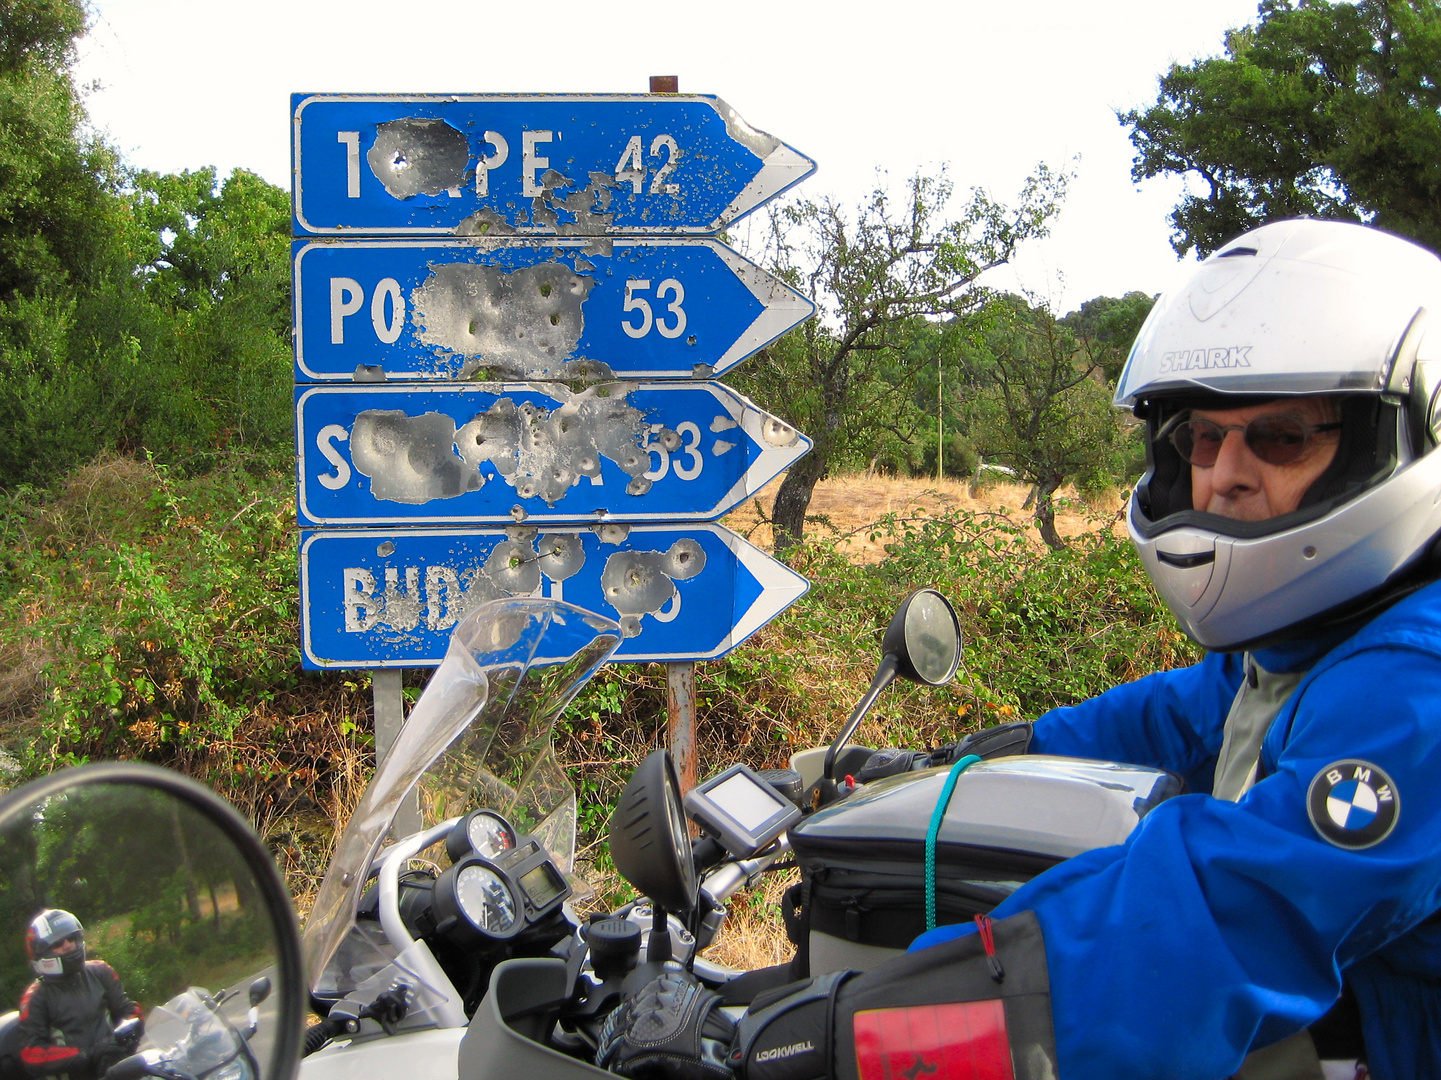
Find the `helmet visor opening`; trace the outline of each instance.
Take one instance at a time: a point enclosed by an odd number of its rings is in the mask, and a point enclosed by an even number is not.
[[[1137,485],[1133,525],[1147,539],[1185,525],[1202,527],[1222,535],[1242,539],[1270,535],[1321,517],[1394,471],[1396,463],[1398,409],[1375,395],[1340,396],[1337,421],[1325,423],[1262,423],[1272,418],[1256,418],[1246,425],[1235,425],[1256,457],[1277,466],[1295,460],[1318,431],[1339,431],[1338,445],[1330,464],[1302,495],[1295,511],[1262,520],[1242,520],[1198,509],[1193,506],[1192,467],[1212,467],[1216,451],[1230,429],[1192,420],[1194,411],[1232,410],[1277,400],[1273,397],[1192,396],[1146,403],[1148,468]]]

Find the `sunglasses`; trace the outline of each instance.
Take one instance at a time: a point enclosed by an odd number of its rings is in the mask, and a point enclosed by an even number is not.
[[[1163,432],[1184,461],[1197,467],[1208,468],[1215,466],[1227,433],[1241,430],[1246,447],[1258,458],[1271,465],[1284,465],[1299,459],[1307,449],[1313,434],[1340,429],[1341,422],[1312,425],[1294,416],[1284,415],[1258,416],[1245,425],[1221,426],[1209,420],[1193,418],[1176,423],[1169,432]]]

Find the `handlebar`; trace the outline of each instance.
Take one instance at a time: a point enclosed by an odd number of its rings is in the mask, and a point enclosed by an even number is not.
[[[706,876],[701,886],[702,893],[711,900],[713,905],[723,903],[734,893],[791,851],[788,837],[783,834],[764,852],[749,859],[728,862]]]
[[[436,1004],[433,1010],[437,1020],[445,1027],[466,1027],[467,1021],[460,997],[430,950],[422,945],[417,947],[399,911],[399,874],[407,862],[422,850],[444,839],[459,820],[457,816],[442,822],[425,831],[398,841],[385,852],[378,873],[378,915],[385,937],[396,950],[396,964],[423,983],[443,990],[445,1000]]]

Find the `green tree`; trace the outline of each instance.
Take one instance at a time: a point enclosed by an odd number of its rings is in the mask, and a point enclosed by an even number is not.
[[[290,442],[289,202],[283,191],[240,169],[219,186],[211,169],[171,176],[140,172],[115,215],[127,253],[116,269],[84,287],[41,291],[33,298],[18,293],[0,311],[0,413],[10,418],[10,438],[0,446],[0,487],[47,480],[106,449],[151,453],[163,461],[203,468],[217,451],[282,451]]]
[[[1112,390],[1101,374],[1104,361],[1118,351],[1072,329],[1043,307],[1031,307],[1021,297],[1007,296],[990,305],[987,323],[968,359],[980,389],[969,405],[971,434],[988,458],[998,459],[1014,470],[1019,479],[1035,486],[1034,515],[1043,541],[1055,551],[1066,546],[1055,528],[1054,493],[1069,480],[1085,488],[1111,482],[1124,452],[1124,429],[1119,412],[1111,405]]]
[[[957,217],[945,217],[953,188],[944,175],[914,175],[898,199],[879,186],[853,215],[833,201],[787,203],[772,214],[773,265],[778,274],[814,298],[819,316],[751,359],[737,381],[814,440],[814,450],[790,469],[776,494],[772,516],[777,548],[783,550],[801,538],[814,487],[833,465],[868,455],[914,426],[907,365],[936,362],[907,348],[917,319],[969,317],[990,293],[976,283],[982,273],[1008,262],[1022,241],[1044,235],[1059,206],[1068,176],[1041,165],[1024,184],[1014,206],[1005,206],[977,188],[963,203]]]
[[[165,461],[203,464],[214,450],[281,448],[289,442],[290,353],[289,206],[285,192],[240,169],[219,185],[213,168],[169,176],[125,170],[116,154],[89,130],[71,74],[77,36],[84,32],[87,12],[84,0],[0,0],[0,413],[7,421],[7,439],[0,446],[0,488],[47,481],[102,450],[148,451]]]
[[[1113,384],[1118,380],[1133,342],[1155,302],[1155,296],[1139,291],[1132,291],[1119,298],[1102,296],[1086,301],[1076,310],[1069,313],[1060,320],[1061,324],[1075,335],[1077,344],[1090,362],[1094,362],[1107,382]]]
[[[1138,151],[1131,174],[1138,181],[1166,173],[1199,178],[1204,190],[1186,194],[1171,215],[1174,249],[1207,255],[1230,237],[1272,219],[1301,215],[1367,222],[1441,249],[1441,6],[1434,0],[1262,0],[1257,23],[1226,34],[1224,55],[1173,67],[1160,80],[1160,94],[1152,107],[1118,113]]]
[[[171,405],[149,417],[139,434],[145,445],[174,459],[191,450],[219,447],[276,448],[289,445],[291,366],[290,204],[287,192],[240,168],[218,185],[213,167],[171,175],[137,172],[130,204],[143,238],[135,260],[145,299],[156,311],[151,321],[166,327],[162,340],[153,341],[153,354]]]
[[[117,156],[88,130],[70,71],[76,39],[85,29],[86,8],[79,0],[0,0],[0,415],[6,418],[7,438],[0,448],[0,487],[45,477],[57,467],[92,455],[96,447],[94,431],[113,422],[114,384],[126,379],[134,349],[129,334],[110,335],[108,342],[78,330],[84,297],[128,275],[127,246],[131,233],[119,191],[122,174]],[[80,351],[86,363],[77,368],[71,355]]]
[[[85,6],[78,0],[0,0],[0,304],[42,292],[61,293],[73,286],[93,283],[124,258],[116,218],[121,172],[117,155],[86,127],[86,117],[70,74],[75,41],[85,28]]]

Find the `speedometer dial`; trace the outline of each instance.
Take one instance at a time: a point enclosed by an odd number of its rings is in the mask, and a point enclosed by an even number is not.
[[[515,899],[505,881],[491,868],[477,864],[462,867],[456,878],[455,889],[457,903],[464,916],[481,931],[493,935],[506,935],[515,927],[517,915]]]
[[[471,850],[484,858],[494,858],[504,851],[513,849],[516,845],[516,837],[511,827],[496,814],[485,812],[479,812],[470,817],[467,826],[467,836]]]

